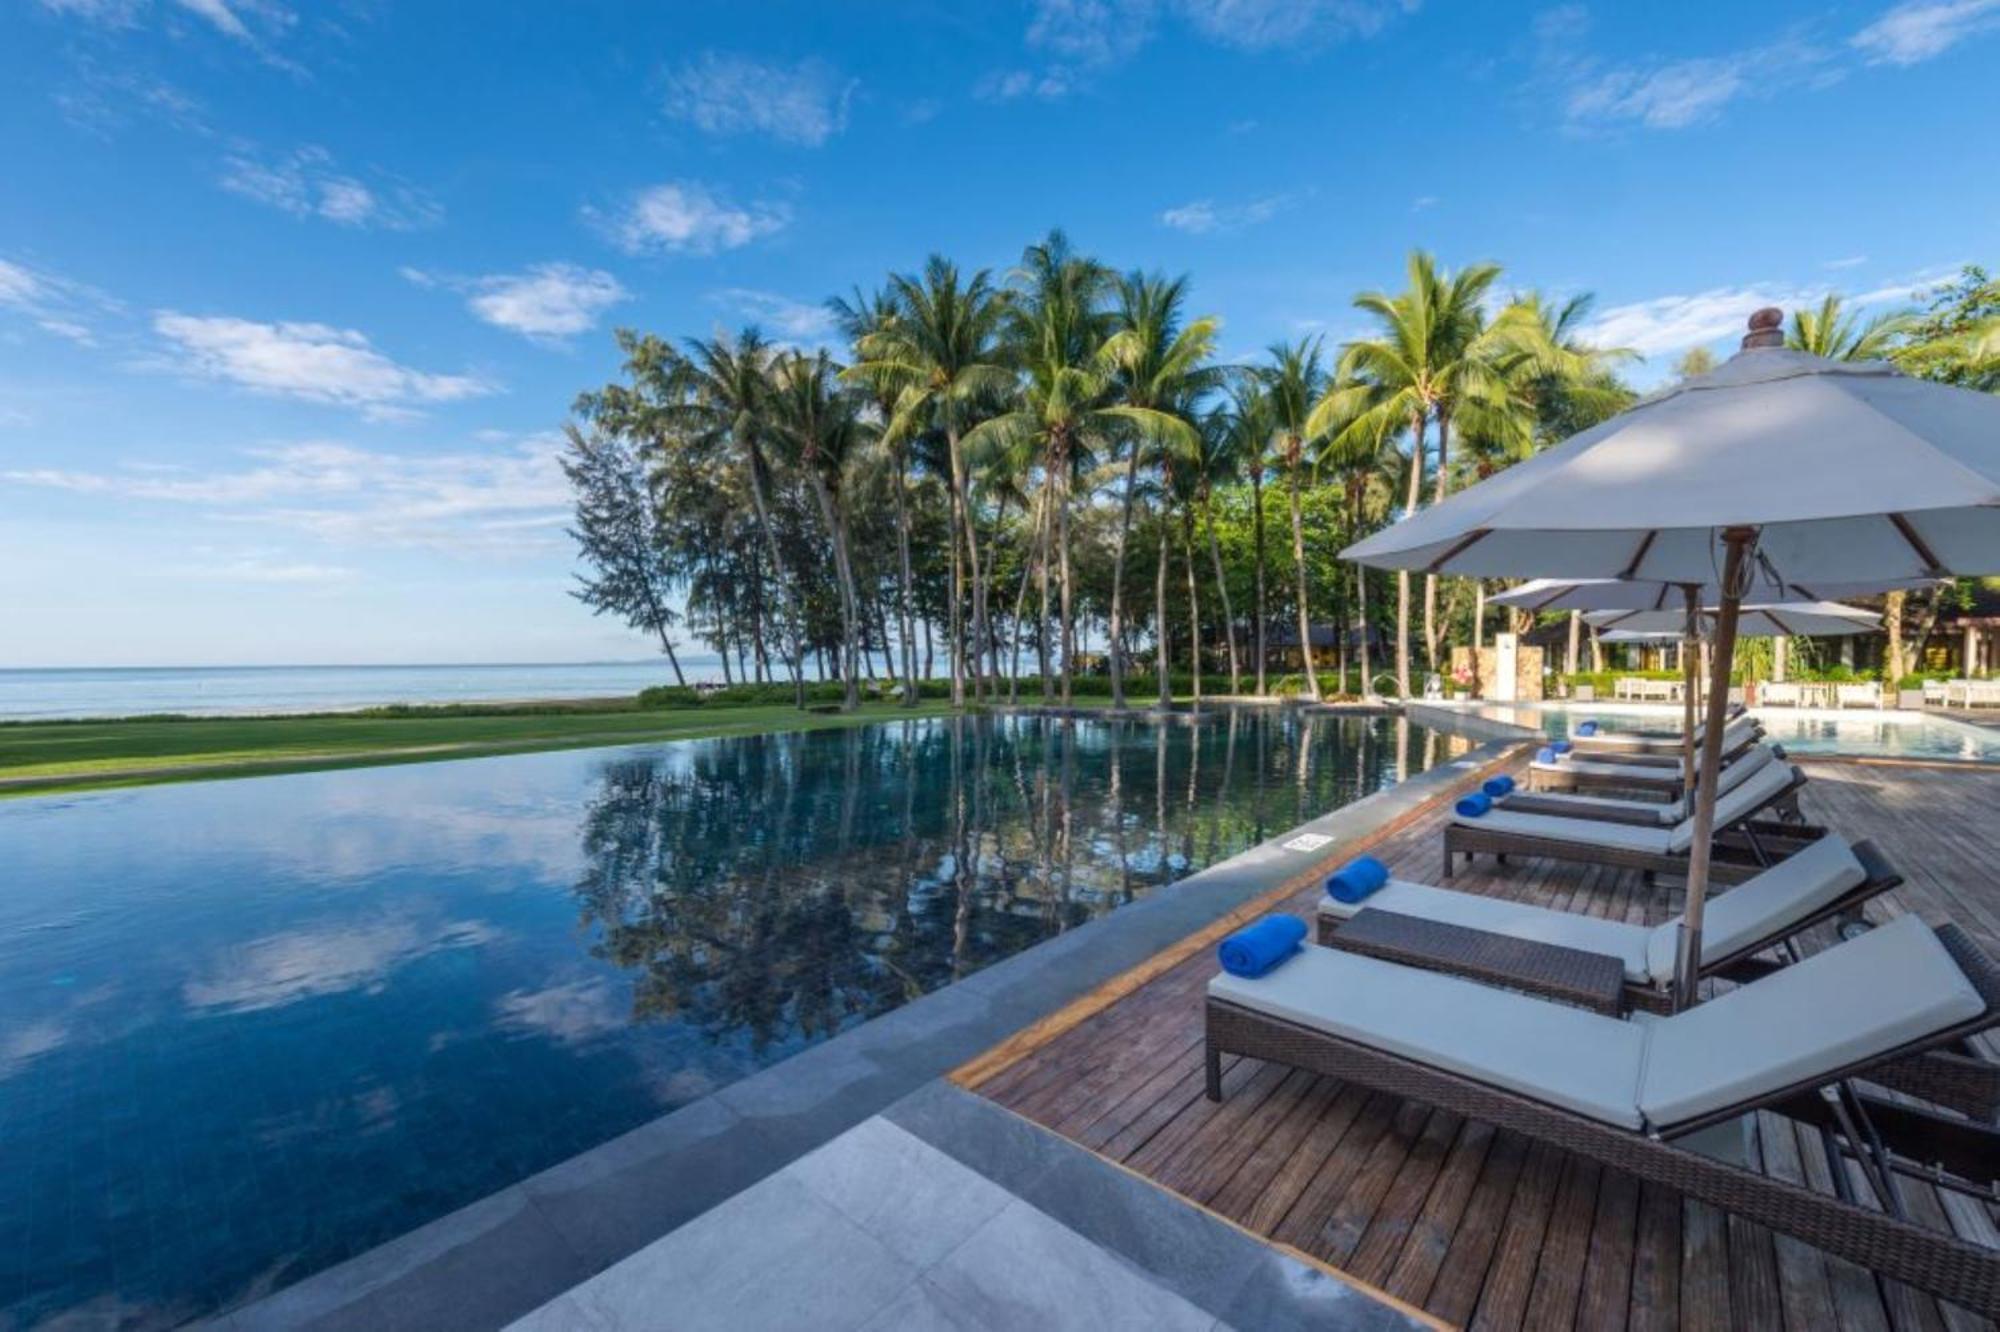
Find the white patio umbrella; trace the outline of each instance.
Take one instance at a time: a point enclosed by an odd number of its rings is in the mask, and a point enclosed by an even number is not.
[[[1831,602],[1811,602],[1758,605],[1746,603],[1740,607],[1735,630],[1736,636],[1844,636],[1879,631],[1883,625],[1880,614]],[[1610,610],[1587,613],[1583,619],[1596,628],[1651,634],[1682,634],[1687,616],[1681,610]],[[1704,607],[1701,617],[1704,629],[1710,628],[1719,616],[1719,608]]]
[[[1646,610],[1662,618],[1647,622],[1667,636],[1679,636],[1683,642],[1683,734],[1691,738],[1684,756],[1683,787],[1691,793],[1694,783],[1694,757],[1691,737],[1695,730],[1695,709],[1699,693],[1694,643],[1704,627],[1686,618],[1696,604],[1714,610],[1721,596],[1713,581],[1697,586],[1651,580],[1538,578],[1488,598],[1491,603],[1536,612],[1555,610],[1581,612]],[[1768,605],[1927,589],[1939,586],[1938,580],[1923,578],[1885,579],[1807,587],[1781,585],[1760,572],[1745,592],[1745,604]],[[1831,628],[1816,632],[1832,635],[1850,631]],[[1593,627],[1604,627],[1605,621],[1597,620]],[[1620,621],[1619,628],[1635,627]]]
[[[1880,362],[1835,362],[1783,349],[1782,311],[1769,308],[1754,313],[1741,351],[1713,372],[1689,379],[1556,446],[1348,548],[1342,556],[1379,567],[1487,577],[1621,578],[1715,587],[1715,646],[1677,972],[1677,997],[1692,1002],[1713,834],[1713,802],[1727,708],[1727,683],[1742,602],[1754,579],[1815,589],[2000,572],[2000,397],[1909,378]]]

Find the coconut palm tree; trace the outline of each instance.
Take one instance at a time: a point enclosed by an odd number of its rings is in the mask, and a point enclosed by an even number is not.
[[[907,433],[890,441],[882,432],[892,474],[889,487],[893,498],[898,550],[897,575],[897,604],[902,673],[902,701],[905,706],[916,706],[920,697],[917,683],[910,512],[911,455]],[[900,315],[893,291],[885,288],[869,294],[856,287],[851,300],[835,297],[827,304],[858,357],[863,343],[870,337],[890,332]],[[896,413],[898,390],[894,375],[853,370],[844,371],[842,376],[868,385],[880,424],[885,427]]]
[[[1210,364],[1219,321],[1206,316],[1182,322],[1188,278],[1167,279],[1134,272],[1118,280],[1114,329],[1098,351],[1099,368],[1109,373],[1126,405],[1159,409],[1194,400],[1220,384],[1220,369]],[[1130,431],[1114,548],[1109,626],[1109,666],[1114,706],[1123,706],[1124,577],[1127,547],[1143,450],[1141,436]]]
[[[1343,350],[1336,377],[1339,386],[1321,400],[1312,417],[1321,431],[1338,421],[1372,436],[1384,422],[1367,418],[1371,414],[1407,426],[1413,460],[1404,511],[1413,513],[1420,506],[1428,432],[1433,421],[1439,426],[1434,501],[1446,494],[1451,426],[1454,416],[1471,402],[1504,393],[1493,362],[1501,347],[1488,336],[1481,304],[1500,273],[1497,264],[1478,264],[1451,275],[1439,269],[1431,255],[1414,250],[1408,259],[1406,289],[1400,293],[1366,292],[1356,298],[1355,306],[1373,316],[1381,327],[1379,336],[1350,343]],[[1398,571],[1397,680],[1400,693],[1409,697],[1409,575]],[[1435,575],[1425,575],[1424,632],[1429,667],[1436,668]]]
[[[1241,669],[1235,633],[1236,625],[1214,522],[1213,499],[1215,489],[1235,483],[1239,475],[1245,451],[1244,425],[1233,404],[1209,412],[1201,419],[1201,450],[1193,470],[1194,500],[1206,537],[1221,612],[1231,693],[1241,693]]]
[[[971,673],[975,698],[980,691],[979,664],[987,635],[981,561],[969,478],[961,445],[985,401],[1012,389],[1012,373],[1000,360],[999,335],[1008,303],[983,269],[966,279],[948,259],[933,254],[920,275],[894,275],[889,279],[900,318],[868,335],[859,349],[862,359],[847,371],[853,377],[895,389],[895,410],[884,432],[885,441],[902,441],[931,426],[943,433],[948,453],[954,560],[962,547],[965,563],[950,585],[952,701],[963,704],[968,664],[963,634],[967,579],[973,591]]]
[[[1308,695],[1315,700],[1322,698],[1310,641],[1310,617],[1301,503],[1301,488],[1307,448],[1323,431],[1314,425],[1315,406],[1325,391],[1326,375],[1321,363],[1321,339],[1311,337],[1292,344],[1278,343],[1267,349],[1271,362],[1260,369],[1276,454],[1286,479],[1290,516],[1299,641]]]
[[[1847,308],[1841,295],[1829,293],[1816,308],[1794,309],[1786,333],[1786,347],[1816,356],[1845,361],[1883,359],[1909,329],[1914,319],[1907,311],[1882,312],[1863,322],[1858,312]]]
[[[839,588],[843,635],[841,673],[844,689],[843,709],[858,709],[862,625],[851,551],[844,485],[849,468],[868,445],[874,430],[861,419],[857,397],[839,383],[839,367],[822,351],[811,354],[793,353],[782,357],[773,368],[771,396],[772,435],[780,451],[807,479],[833,552]]]
[[[1069,531],[1071,500],[1078,478],[1088,474],[1097,455],[1115,439],[1134,432],[1143,441],[1191,448],[1194,431],[1185,419],[1173,413],[1118,401],[1118,386],[1098,355],[1111,328],[1103,300],[1111,279],[1102,265],[1076,254],[1060,231],[1027,249],[1013,279],[1018,294],[1008,317],[1008,343],[1022,376],[1016,406],[981,423],[966,435],[965,445],[1004,450],[1022,441],[1032,441],[1038,458],[1048,545],[1052,546],[1060,599],[1061,697],[1067,703],[1074,693],[1075,603]]]

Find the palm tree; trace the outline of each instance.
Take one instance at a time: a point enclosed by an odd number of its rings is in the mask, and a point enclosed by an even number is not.
[[[1194,497],[1205,531],[1221,612],[1232,695],[1241,692],[1241,670],[1235,634],[1233,612],[1214,522],[1213,497],[1216,487],[1230,485],[1237,477],[1245,451],[1244,424],[1233,406],[1209,412],[1201,422],[1201,451],[1194,469]]]
[[[1446,495],[1451,421],[1468,403],[1504,392],[1492,363],[1501,346],[1488,336],[1481,303],[1500,273],[1497,264],[1476,264],[1453,275],[1442,272],[1429,254],[1415,250],[1408,259],[1408,287],[1397,295],[1369,291],[1357,297],[1354,305],[1377,318],[1382,335],[1346,345],[1336,375],[1341,385],[1320,402],[1312,417],[1322,431],[1337,420],[1373,436],[1385,420],[1408,425],[1412,457],[1405,511],[1413,514],[1421,503],[1428,428],[1434,420],[1438,425],[1438,460],[1434,501]],[[1397,681],[1402,696],[1410,695],[1408,634],[1409,575],[1398,571]],[[1424,632],[1429,668],[1436,668],[1435,575],[1425,575]]]
[[[1906,311],[1883,312],[1862,323],[1858,313],[1847,308],[1839,294],[1827,294],[1816,308],[1794,309],[1786,335],[1787,348],[1830,359],[1848,361],[1884,359],[1914,321]]]
[[[1323,432],[1312,423],[1327,378],[1321,364],[1321,340],[1313,337],[1294,344],[1275,344],[1269,349],[1270,365],[1260,368],[1280,466],[1285,472],[1290,512],[1299,642],[1308,695],[1315,700],[1322,698],[1310,641],[1310,614],[1301,504],[1301,480],[1307,444]]]
[[[843,709],[851,711],[859,707],[861,616],[850,548],[844,484],[848,468],[867,445],[871,431],[861,419],[856,398],[838,384],[839,369],[823,351],[812,354],[791,353],[774,366],[771,405],[775,440],[808,480],[832,549],[839,586],[843,634],[841,673],[844,689]]]
[[[679,350],[660,339],[621,330],[617,336],[634,389],[616,385],[578,400],[579,413],[600,423],[631,431],[650,442],[641,449],[651,461],[664,441],[677,438],[697,447],[734,456],[751,498],[755,519],[775,580],[786,595],[788,662],[798,706],[804,707],[803,650],[804,614],[786,564],[768,498],[770,466],[765,450],[773,347],[753,325],[735,335],[687,340]]]
[[[1342,488],[1345,501],[1348,541],[1360,540],[1366,524],[1382,516],[1393,506],[1394,476],[1403,459],[1395,444],[1398,425],[1384,414],[1371,413],[1357,429],[1352,422],[1331,422],[1323,436],[1318,465],[1330,470]],[[1354,562],[1355,627],[1359,641],[1360,690],[1363,696],[1372,696],[1371,633],[1366,565]]]
[[[1105,371],[1100,352],[1109,330],[1102,299],[1111,279],[1101,264],[1075,254],[1061,232],[1052,232],[1044,242],[1028,247],[1013,279],[1021,295],[1010,308],[1008,341],[1023,375],[1015,406],[977,425],[966,437],[966,445],[1003,450],[1022,441],[1033,441],[1041,475],[1046,543],[1053,545],[1060,600],[1062,700],[1067,703],[1074,693],[1075,605],[1070,543],[1070,499],[1077,477],[1088,473],[1095,454],[1114,438],[1135,431],[1143,441],[1188,445],[1195,432],[1184,419],[1167,411],[1118,402],[1116,381]]]
[[[1234,429],[1238,437],[1237,453],[1239,470],[1247,476],[1251,496],[1253,584],[1253,649],[1257,695],[1266,694],[1268,608],[1266,583],[1265,530],[1262,494],[1271,445],[1276,433],[1269,395],[1259,372],[1235,374],[1232,392]]]
[[[890,479],[898,546],[898,611],[903,680],[902,699],[904,706],[914,706],[920,701],[917,680],[910,522],[910,454],[907,434],[888,441],[886,429],[883,433],[893,475]],[[894,295],[888,288],[866,295],[857,286],[851,301],[833,297],[828,306],[858,355],[863,344],[870,337],[891,331],[900,315]],[[898,393],[894,375],[847,371],[842,375],[867,384],[874,398],[875,409],[884,428],[895,415]]]
[[[1169,280],[1134,272],[1118,280],[1115,330],[1098,351],[1100,367],[1111,375],[1125,404],[1142,408],[1171,409],[1171,405],[1190,401],[1219,384],[1219,369],[1209,364],[1219,321],[1205,315],[1181,324],[1188,280],[1185,276]],[[1126,554],[1142,455],[1141,438],[1134,432],[1127,446],[1120,518],[1114,545],[1112,589],[1109,619],[1109,665],[1114,706],[1124,706],[1123,657],[1123,591]]]
[[[1009,391],[1013,375],[999,360],[998,338],[1007,303],[983,269],[965,280],[951,261],[933,254],[920,275],[893,275],[889,280],[900,318],[863,339],[862,360],[849,369],[850,376],[896,389],[895,410],[885,430],[885,439],[897,443],[930,426],[945,436],[949,461],[954,564],[962,543],[965,565],[950,583],[952,702],[963,704],[967,667],[963,629],[966,577],[973,587],[971,671],[975,698],[980,690],[979,663],[987,635],[980,552],[962,441],[983,399]]]

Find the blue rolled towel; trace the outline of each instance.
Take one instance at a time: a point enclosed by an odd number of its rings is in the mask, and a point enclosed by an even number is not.
[[[1219,944],[1218,955],[1223,969],[1233,975],[1254,978],[1269,972],[1297,952],[1307,933],[1304,921],[1292,916],[1275,913],[1229,935]]]
[[[1581,736],[1593,736],[1598,732],[1599,724],[1595,719],[1581,721],[1576,728],[1576,733]]]
[[[1501,775],[1488,779],[1483,783],[1482,788],[1485,794],[1497,800],[1515,791],[1516,783],[1511,776]]]
[[[1552,764],[1557,762],[1559,757],[1558,752],[1553,746],[1543,746],[1536,751],[1535,761],[1544,764]]]
[[[1386,884],[1390,876],[1386,865],[1374,857],[1362,856],[1343,866],[1328,877],[1325,883],[1325,892],[1337,901],[1349,904],[1358,904]]]
[[[1469,818],[1477,818],[1482,816],[1492,808],[1492,798],[1483,792],[1475,792],[1460,798],[1454,807],[1458,815]]]
[[[1549,747],[1555,751],[1558,755],[1570,752],[1574,746],[1567,740],[1555,740]]]

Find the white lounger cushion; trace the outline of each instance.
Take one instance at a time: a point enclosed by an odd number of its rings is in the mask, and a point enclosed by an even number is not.
[[[1384,910],[1620,958],[1628,983],[1665,985],[1673,975],[1679,918],[1651,928],[1452,889],[1394,879],[1358,905],[1323,896],[1318,913],[1344,922],[1362,909]],[[1730,890],[1711,898],[1705,908],[1703,959],[1725,959],[1748,945],[1781,933],[1866,879],[1866,872],[1843,840],[1831,834]]]
[[[1254,980],[1221,973],[1208,984],[1210,996],[1406,1057],[1632,1129],[1644,1127],[1636,1105],[1647,1027],[1453,977],[1310,945],[1271,972]]]
[[[1678,1015],[1653,1021],[1626,1021],[1453,977],[1312,946],[1259,979],[1219,975],[1207,987],[1210,996],[1626,1128],[1668,1128],[1749,1102],[1883,1053],[1981,1014],[1986,1006],[1935,936],[1915,916],[1906,916]]]
[[[1702,950],[1704,960],[1725,958],[1796,921],[1800,921],[1865,881],[1868,875],[1845,841],[1830,833],[1739,885],[1709,898],[1704,907]],[[1653,981],[1663,985],[1671,979],[1677,947],[1677,919],[1655,928],[1646,950],[1646,970]]]
[[[1534,761],[1532,765],[1540,770],[1632,781],[1640,785],[1665,785],[1678,782],[1682,776],[1679,768],[1588,761],[1550,764]],[[1759,744],[1746,751],[1739,759],[1723,768],[1717,782],[1717,792],[1726,794],[1765,766],[1777,760],[1777,754],[1770,746]]]
[[[1662,854],[1682,854],[1692,845],[1694,820],[1689,817],[1671,828],[1628,825],[1550,815],[1526,814],[1495,807],[1477,818],[1453,814],[1453,821],[1463,826],[1499,830],[1605,848]],[[1793,771],[1788,765],[1768,765],[1733,790],[1718,796],[1714,822],[1719,830],[1757,810],[1792,781]]]
[[[1919,1037],[1977,1016],[1986,1006],[1935,935],[1916,917],[1908,915],[1663,1021],[1636,1024],[1648,1030],[1647,1055],[1638,1106],[1649,1123],[1663,1128],[1728,1108],[1893,1049]]]

